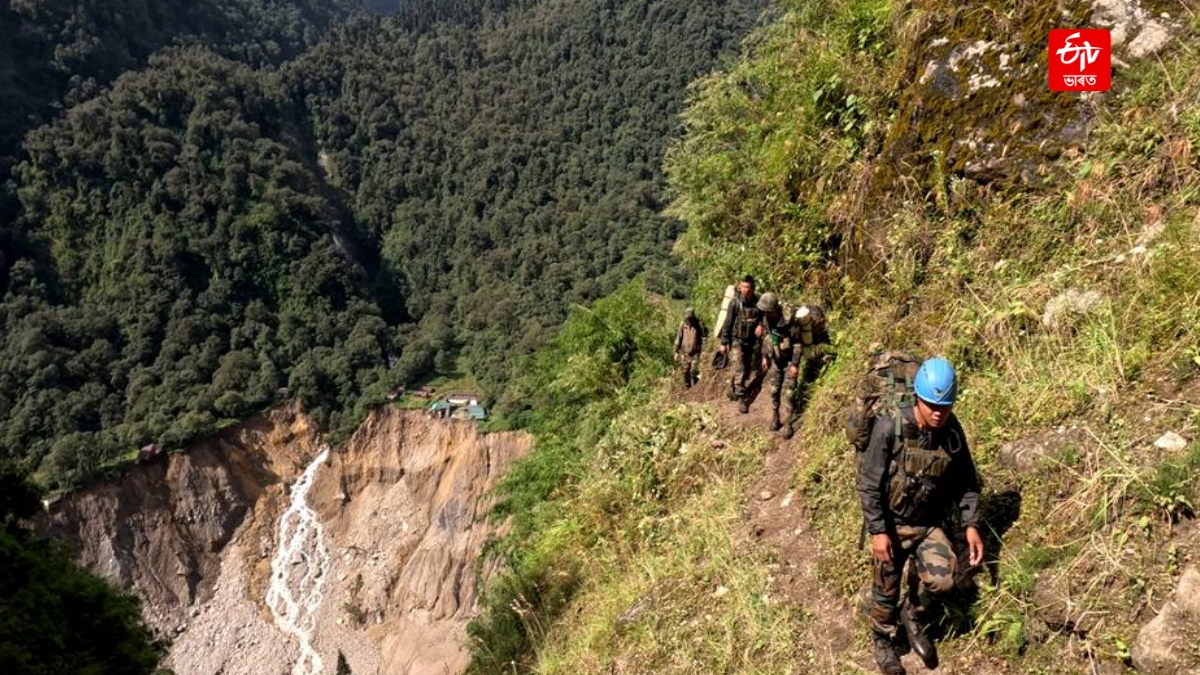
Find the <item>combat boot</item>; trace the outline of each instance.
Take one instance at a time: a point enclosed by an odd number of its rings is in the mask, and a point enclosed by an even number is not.
[[[770,427],[770,431],[774,432],[782,428],[782,424],[780,420],[780,416],[779,409],[775,408],[772,413],[772,419]]]
[[[741,399],[739,402],[739,409],[740,413],[745,414],[749,413],[749,402],[745,399]]]
[[[876,662],[881,672],[885,675],[906,675],[906,671],[902,665],[899,658],[889,637],[878,633],[873,633],[874,651]]]
[[[783,430],[782,437],[785,440],[790,440],[794,436],[795,430],[794,422],[790,421],[785,426]]]
[[[935,646],[925,633],[920,624],[916,606],[910,601],[905,601],[900,613],[901,623],[906,633],[911,648],[929,669],[936,669],[939,662],[938,656]]]

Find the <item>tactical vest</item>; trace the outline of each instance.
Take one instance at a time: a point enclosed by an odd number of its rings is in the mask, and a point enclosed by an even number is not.
[[[947,486],[944,479],[952,463],[952,452],[957,452],[960,448],[945,448],[938,446],[923,449],[920,444],[920,432],[916,423],[908,421],[901,411],[897,410],[894,419],[895,435],[889,469],[890,473],[888,496],[890,510],[905,523],[916,525],[934,524],[945,514]],[[944,438],[948,443],[957,444],[960,440],[957,433],[947,433]]]
[[[696,355],[701,351],[702,345],[702,326],[697,322],[694,324],[686,320],[680,325],[678,343],[682,353],[688,355]]]
[[[751,305],[741,304],[735,317],[735,324],[733,328],[733,337],[743,343],[751,342],[757,340],[755,333],[755,328],[761,324],[761,314],[757,308]]]

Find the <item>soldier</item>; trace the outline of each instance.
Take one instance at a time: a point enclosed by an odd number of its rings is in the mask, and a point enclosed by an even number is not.
[[[765,371],[772,403],[772,418],[770,431],[778,431],[783,425],[780,417],[781,395],[788,405],[787,414],[790,420],[793,414],[792,408],[797,369],[793,366],[794,344],[794,332],[792,323],[784,314],[783,309],[774,293],[767,292],[760,296],[757,306],[762,314],[763,332],[761,344],[762,370]]]
[[[790,439],[794,436],[796,422],[807,398],[807,385],[813,382],[818,375],[822,366],[835,356],[829,342],[824,312],[819,306],[806,305],[798,307],[790,323],[792,342],[791,361],[786,375],[784,389],[790,412],[784,424],[783,439]],[[787,386],[789,380],[792,386]]]
[[[730,398],[739,401],[739,409],[744,414],[750,410],[747,388],[753,373],[757,370],[758,360],[757,355],[761,333],[761,322],[757,305],[759,298],[755,291],[755,279],[748,275],[741,280],[738,293],[728,311],[725,322],[721,329],[719,352],[729,351],[731,365]]]
[[[937,651],[921,627],[922,614],[930,608],[931,596],[951,591],[958,563],[951,542],[943,528],[951,508],[958,508],[965,531],[971,567],[981,563],[984,551],[977,523],[979,482],[962,427],[951,410],[956,394],[955,369],[942,357],[922,362],[914,380],[915,403],[879,414],[872,426],[870,440],[858,466],[858,489],[866,526],[871,538],[873,559],[871,604],[869,611],[876,660],[881,672],[890,675],[906,674],[893,646],[898,618],[914,651],[929,668],[937,668]],[[908,592],[902,608],[898,607],[905,563],[909,561]]]
[[[675,360],[682,363],[683,369],[683,380],[685,388],[689,388],[699,381],[699,359],[703,346],[703,342],[707,335],[707,328],[697,319],[693,308],[686,308],[684,317],[677,332],[674,350]]]

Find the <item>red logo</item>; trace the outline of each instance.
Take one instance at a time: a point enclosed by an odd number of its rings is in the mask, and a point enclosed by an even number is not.
[[[1050,31],[1048,44],[1049,70],[1049,88],[1054,91],[1107,91],[1111,85],[1111,35],[1107,29],[1055,29]]]

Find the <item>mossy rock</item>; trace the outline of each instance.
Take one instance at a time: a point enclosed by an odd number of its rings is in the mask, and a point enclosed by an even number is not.
[[[1051,173],[1053,162],[1067,149],[1085,144],[1090,118],[1081,95],[1050,91],[1047,85],[1046,37],[1050,29],[1085,24],[1093,9],[1084,2],[1069,2],[1061,12],[1053,3],[1028,3],[1011,10],[998,1],[949,7],[939,3],[913,9],[911,21],[920,23],[913,44],[907,51],[901,81],[905,84],[882,153],[894,170],[893,177],[907,175],[926,185],[948,175],[959,175],[982,182],[1035,183]]]

